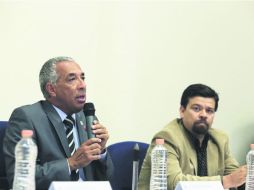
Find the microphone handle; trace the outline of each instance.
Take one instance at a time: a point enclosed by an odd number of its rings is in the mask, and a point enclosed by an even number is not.
[[[98,119],[96,117],[92,115],[93,116],[86,116],[86,127],[87,131],[88,139],[96,137],[94,136],[96,135],[92,132],[92,128],[91,128],[93,124],[93,121]]]

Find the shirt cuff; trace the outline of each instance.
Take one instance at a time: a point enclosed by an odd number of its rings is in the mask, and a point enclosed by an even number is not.
[[[100,161],[105,161],[107,153],[106,149],[104,149],[102,153],[100,154],[101,158],[100,156]]]
[[[67,163],[69,171],[69,175],[71,175],[71,171],[70,166],[68,160],[69,159],[65,159],[67,160]]]

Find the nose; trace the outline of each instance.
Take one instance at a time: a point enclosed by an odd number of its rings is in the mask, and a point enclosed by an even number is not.
[[[79,89],[85,89],[86,87],[86,82],[82,79],[79,80],[79,86],[78,84]]]
[[[205,109],[202,109],[200,112],[200,117],[205,118],[207,117],[207,113]]]

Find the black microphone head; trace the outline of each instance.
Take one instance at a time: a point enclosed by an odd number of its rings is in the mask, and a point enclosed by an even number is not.
[[[95,114],[95,108],[93,103],[89,102],[87,103],[85,103],[83,110],[85,115],[88,116],[94,116]]]

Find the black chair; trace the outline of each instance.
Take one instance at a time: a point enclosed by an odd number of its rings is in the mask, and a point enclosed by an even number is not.
[[[139,166],[138,173],[140,172],[141,166],[143,162],[143,160],[146,154],[147,149],[149,145],[147,143],[131,141],[123,141],[125,142],[121,142],[110,145],[107,149],[111,156],[114,166],[114,172],[113,177],[110,181],[113,190],[130,190],[132,189],[132,185],[133,155],[133,149],[136,143],[138,143],[139,147],[139,156],[138,154],[139,160]]]
[[[6,121],[0,121],[0,190],[7,190],[8,188],[8,183],[5,170],[5,166],[3,150],[3,139],[5,134],[5,130],[8,124],[8,122]]]

